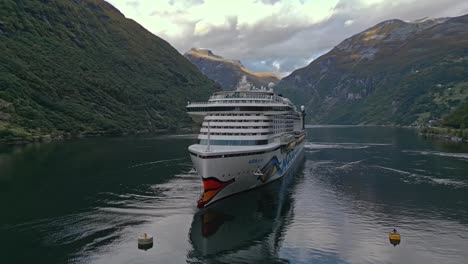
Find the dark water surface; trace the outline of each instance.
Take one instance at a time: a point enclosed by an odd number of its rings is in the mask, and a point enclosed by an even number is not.
[[[368,263],[468,263],[468,146],[424,139],[410,129],[375,127],[314,127],[310,129],[303,157],[290,175],[265,187],[227,199],[202,212],[197,211],[195,202],[201,191],[201,184],[196,175],[190,174],[191,164],[186,148],[196,140],[194,135],[147,138],[100,138],[32,145],[21,147],[0,147],[0,263]],[[136,236],[144,231],[155,236],[154,247],[147,251],[137,249]],[[401,244],[394,246],[389,243],[388,232],[396,226],[402,236]]]

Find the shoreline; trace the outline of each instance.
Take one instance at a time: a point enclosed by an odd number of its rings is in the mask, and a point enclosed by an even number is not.
[[[174,134],[189,133],[194,133],[194,127],[183,127],[178,129],[155,129],[151,131],[147,130],[140,131],[136,131],[131,133],[117,133],[113,132],[99,131],[83,133],[75,134],[68,133],[62,132],[64,133],[59,132],[47,134],[33,134],[27,135],[11,138],[0,138],[0,145],[7,146],[19,146],[31,144],[36,143],[44,143],[62,141],[78,139],[87,138],[110,137],[140,136],[153,136]]]
[[[468,129],[459,129],[444,127],[418,127],[419,133],[421,136],[441,139],[444,140],[459,143],[468,143]]]

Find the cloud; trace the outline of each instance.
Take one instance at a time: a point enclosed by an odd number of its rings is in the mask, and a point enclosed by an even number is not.
[[[328,51],[343,40],[384,20],[396,18],[404,20],[413,20],[424,17],[434,17],[457,16],[466,13],[468,9],[468,1],[462,0],[429,1],[423,0],[396,0],[392,1],[378,0],[243,0],[230,1],[209,0],[108,0],[128,17],[132,18],[157,35],[165,39],[182,53],[193,47],[202,47],[211,49],[216,53],[230,59],[239,59],[249,68],[259,71],[273,71],[283,75],[308,64],[313,59]],[[127,3],[137,3],[130,6]]]
[[[282,0],[260,0],[260,2],[262,2],[264,4],[268,4],[273,5],[281,1]]]
[[[344,23],[345,28],[346,27],[351,26],[354,22],[354,20],[350,19],[348,21],[347,19]]]
[[[139,2],[135,0],[136,1],[128,1],[127,0],[126,5],[131,7],[135,9],[137,9],[139,6]]]

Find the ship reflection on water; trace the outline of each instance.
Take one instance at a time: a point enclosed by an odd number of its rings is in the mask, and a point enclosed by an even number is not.
[[[286,228],[293,218],[294,212],[293,192],[295,188],[302,179],[302,172],[303,156],[300,156],[292,169],[282,178],[263,187],[222,200],[194,215],[189,236],[193,248],[189,253],[189,259],[203,260],[205,257],[221,259],[226,258],[230,259],[235,256],[241,259],[252,261],[257,258],[265,260],[265,255],[272,259],[277,259],[277,255]]]

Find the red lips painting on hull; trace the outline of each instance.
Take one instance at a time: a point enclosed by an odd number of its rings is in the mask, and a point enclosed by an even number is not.
[[[203,183],[204,191],[203,196],[198,202],[198,207],[202,207],[216,196],[217,192],[218,193],[227,186],[232,183],[236,181],[235,180],[234,178],[230,180],[224,182],[214,177],[211,177],[207,178],[203,178]]]

